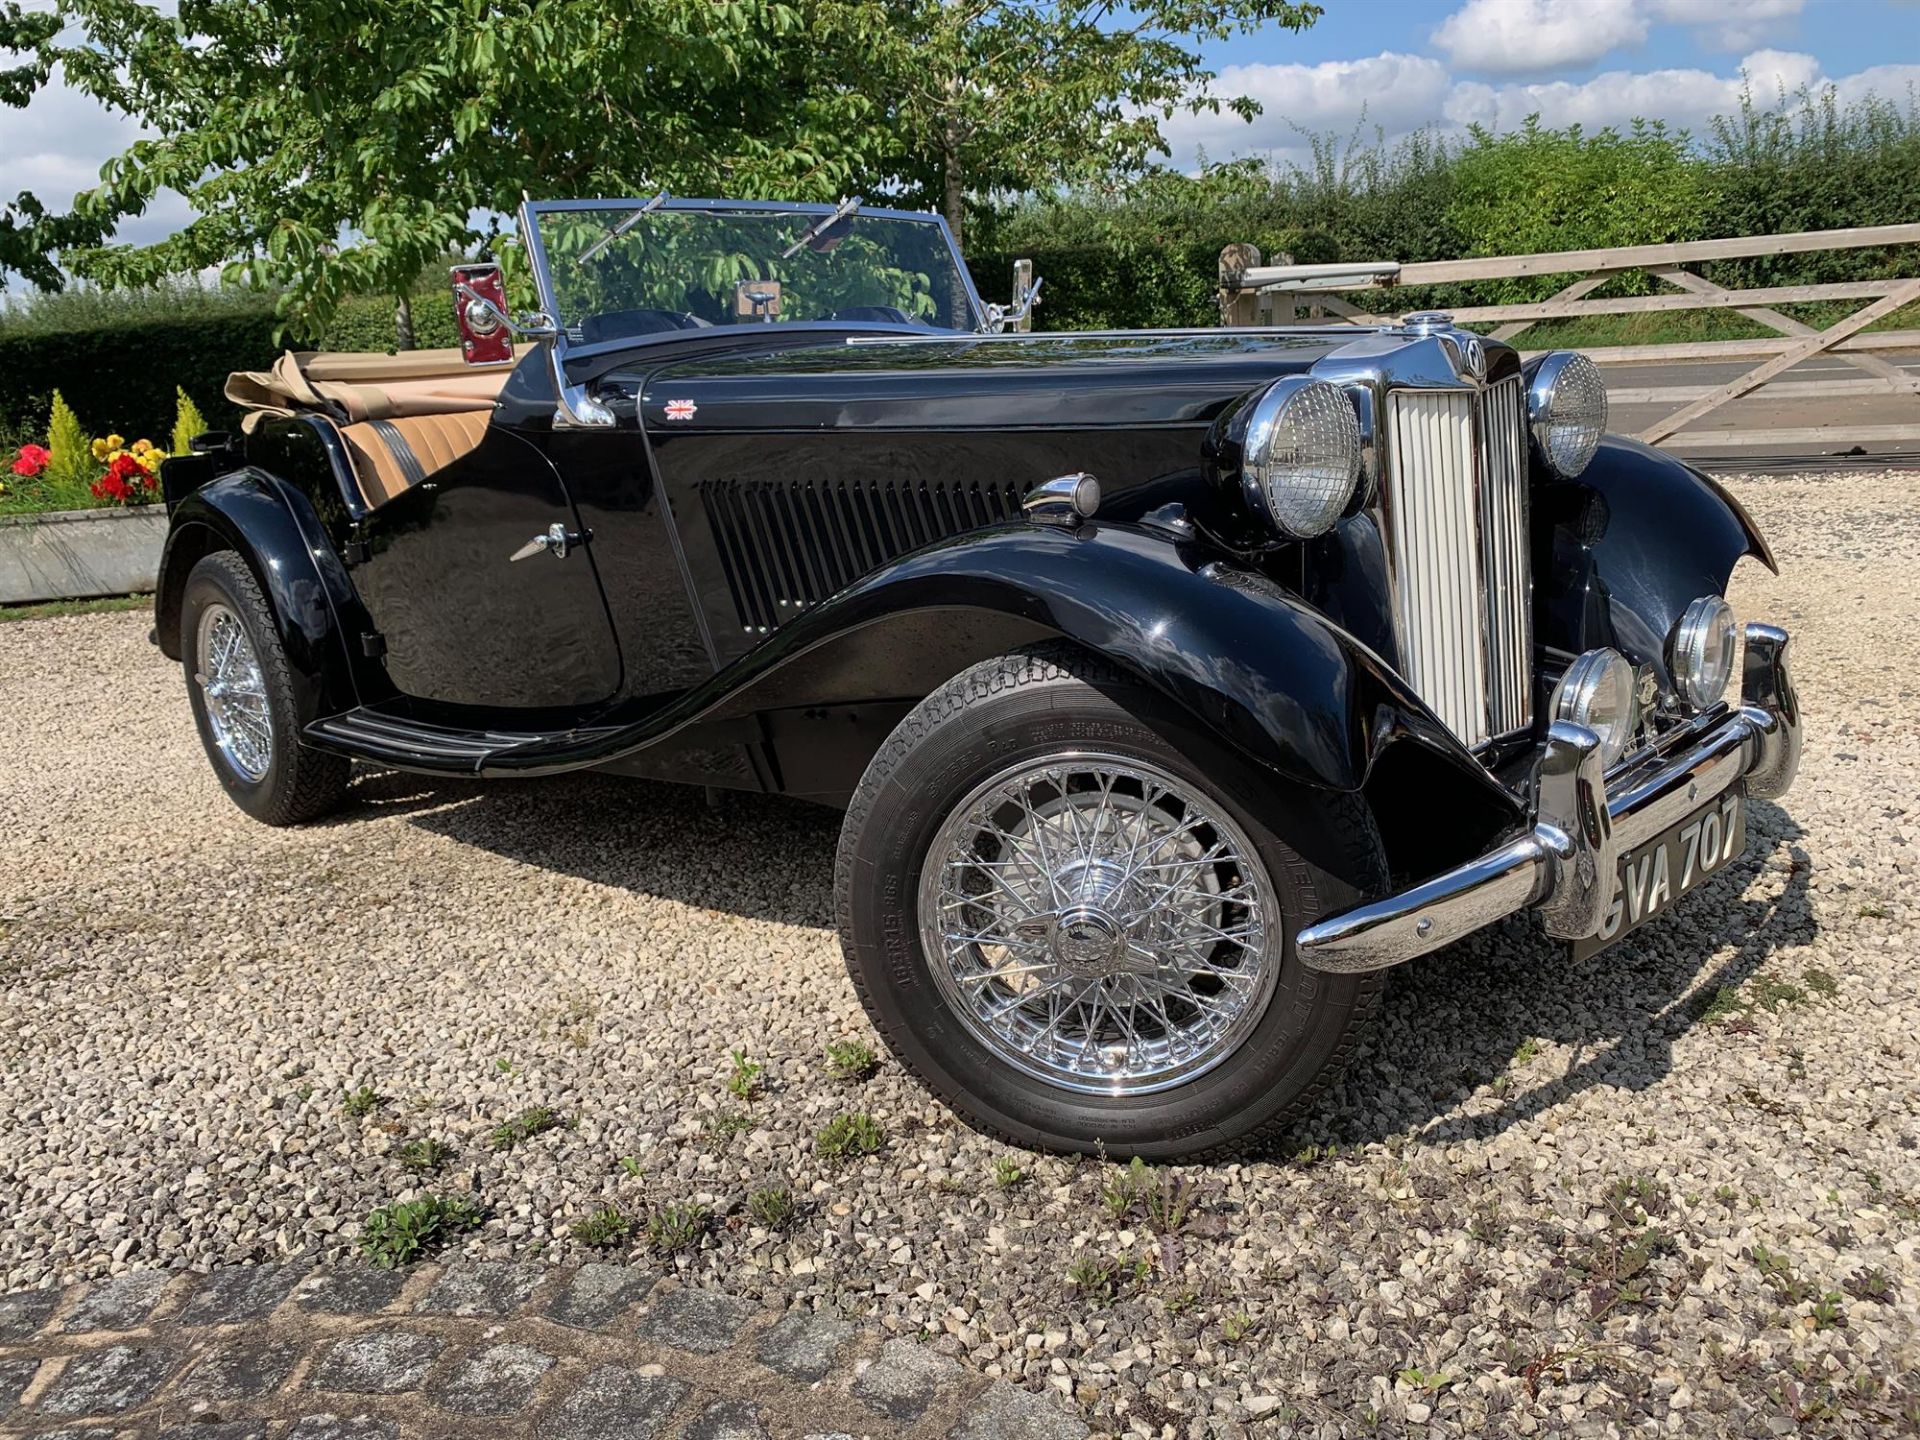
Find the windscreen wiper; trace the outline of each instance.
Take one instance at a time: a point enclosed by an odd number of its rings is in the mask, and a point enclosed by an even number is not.
[[[628,232],[642,219],[665,204],[670,198],[669,193],[664,190],[611,228],[578,257],[575,265],[583,266]]]
[[[817,238],[835,225],[857,213],[863,203],[863,197],[856,196],[842,201],[832,213],[823,217],[810,227],[792,244],[782,252],[780,259],[790,259]]]

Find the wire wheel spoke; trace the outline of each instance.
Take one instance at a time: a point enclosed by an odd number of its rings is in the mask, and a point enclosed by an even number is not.
[[[202,611],[197,634],[195,679],[201,689],[205,712],[213,744],[230,768],[243,779],[254,782],[262,781],[271,765],[273,753],[272,719],[263,670],[238,614],[216,602]]]
[[[1132,757],[1076,752],[1013,767],[985,782],[950,813],[923,862],[919,902],[923,948],[941,991],[972,1033],[995,1054],[1025,1072],[1069,1089],[1104,1094],[1146,1093],[1180,1083],[1219,1064],[1243,1044],[1267,1008],[1276,982],[1279,912],[1268,877],[1246,832],[1214,799],[1155,765]]]

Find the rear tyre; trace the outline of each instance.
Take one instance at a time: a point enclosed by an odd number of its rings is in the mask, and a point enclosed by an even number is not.
[[[1377,1005],[1384,977],[1323,975],[1300,964],[1291,940],[1301,927],[1384,889],[1384,862],[1371,816],[1357,798],[1285,787],[1261,778],[1153,692],[1081,651],[1053,645],[989,660],[955,678],[905,718],[872,761],[855,793],[841,837],[836,876],[837,917],[850,973],[865,1008],[896,1058],[976,1127],[1026,1147],[1158,1160],[1193,1159],[1246,1150],[1297,1121],[1344,1064]]]
[[[290,667],[270,610],[249,567],[232,551],[208,554],[190,572],[182,594],[180,649],[195,721],[213,769],[233,801],[254,818],[273,826],[289,826],[312,820],[339,807],[350,777],[351,761],[301,744]]]

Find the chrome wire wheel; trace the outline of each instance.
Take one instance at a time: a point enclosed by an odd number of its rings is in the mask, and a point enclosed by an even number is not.
[[[264,673],[242,621],[233,610],[218,602],[207,604],[198,621],[194,681],[199,685],[215,747],[237,776],[256,784],[266,777],[273,759],[272,725]]]
[[[979,786],[947,817],[924,857],[918,895],[921,938],[936,984],[970,1031],[997,1056],[1029,1075],[1075,1092],[1120,1096],[1150,1093],[1188,1081],[1222,1063],[1242,1045],[1268,1008],[1280,966],[1281,918],[1273,886],[1251,840],[1219,804],[1151,762],[1103,753],[1075,753],[1010,767]]]

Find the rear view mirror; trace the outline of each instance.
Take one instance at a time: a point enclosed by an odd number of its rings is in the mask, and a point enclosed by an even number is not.
[[[506,304],[501,269],[498,264],[464,264],[453,267],[451,274],[455,317],[461,337],[462,354],[467,363],[477,365],[502,363],[513,359],[513,339],[506,313]]]

